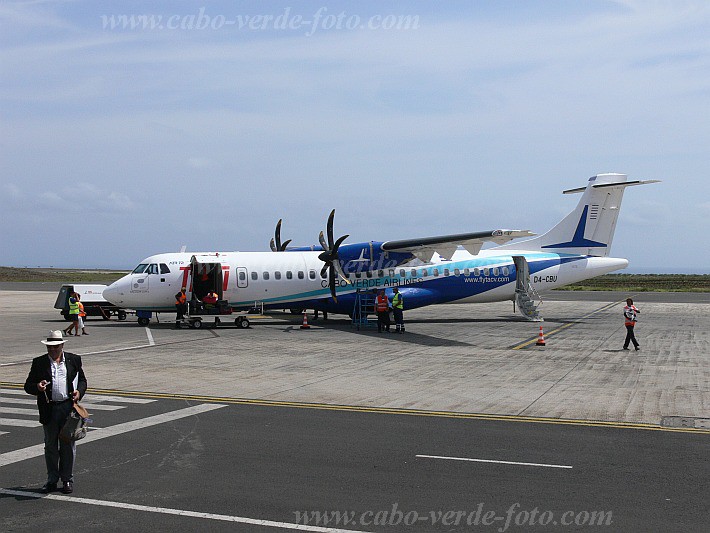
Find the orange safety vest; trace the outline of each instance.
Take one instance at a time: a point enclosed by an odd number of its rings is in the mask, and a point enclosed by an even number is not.
[[[84,317],[86,316],[86,314],[84,310],[84,306],[83,303],[79,302],[78,304],[79,308],[79,316]]]
[[[388,311],[389,306],[388,303],[388,299],[386,295],[377,295],[376,304],[376,311],[379,312],[383,312]]]
[[[181,293],[179,297],[176,298],[176,305],[181,305],[185,303],[186,299],[186,295],[183,293]]]
[[[626,305],[628,306],[624,306],[625,326],[635,326],[636,320],[638,309],[634,305],[630,306]]]

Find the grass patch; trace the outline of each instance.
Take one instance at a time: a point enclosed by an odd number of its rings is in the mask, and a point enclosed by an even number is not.
[[[710,292],[710,275],[655,274],[608,274],[563,287],[555,290],[584,291],[615,291],[638,292]]]
[[[103,284],[107,285],[117,280],[129,272],[125,271],[95,270],[61,269],[0,267],[0,282],[46,282],[69,283],[90,283]]]

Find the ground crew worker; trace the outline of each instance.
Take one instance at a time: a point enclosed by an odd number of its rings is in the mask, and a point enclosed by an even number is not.
[[[79,315],[78,324],[81,329],[83,335],[89,335],[85,330],[85,324],[84,319],[87,315],[84,309],[84,304],[80,301],[80,297],[77,293],[76,298],[78,302],[79,310]]]
[[[632,342],[636,351],[640,350],[640,346],[635,337],[634,332],[634,327],[637,320],[637,316],[640,311],[638,308],[633,305],[633,300],[628,297],[624,311],[625,325],[627,332],[626,338],[623,347],[624,350],[628,350],[629,343]]]
[[[397,333],[403,333],[405,330],[403,319],[403,309],[404,307],[402,295],[399,292],[398,288],[394,286],[393,291],[392,306],[395,324]]]
[[[77,294],[74,292],[72,292],[69,299],[69,320],[73,323],[63,332],[67,335],[71,335],[71,331],[73,328],[75,332],[74,335],[78,337],[79,323],[78,325],[79,314],[79,310],[78,299],[76,298]]]
[[[380,289],[376,297],[375,305],[375,309],[377,316],[378,333],[382,333],[383,326],[388,333],[390,331],[389,310],[389,301],[383,289]]]
[[[176,301],[175,300],[176,313],[176,317],[175,328],[180,329],[181,325],[180,325],[185,313],[187,305],[186,302],[186,289],[187,288],[183,287],[180,292],[175,295]]]

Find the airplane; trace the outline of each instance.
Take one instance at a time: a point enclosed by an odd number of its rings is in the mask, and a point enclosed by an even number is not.
[[[132,272],[108,286],[103,292],[104,299],[117,306],[137,310],[140,325],[147,325],[153,312],[175,311],[175,293],[185,287],[188,299],[201,299],[209,292],[216,291],[219,299],[229,310],[274,309],[314,310],[356,316],[368,294],[383,288],[391,299],[393,287],[398,287],[408,310],[447,302],[474,303],[513,301],[528,320],[542,320],[538,311],[540,293],[628,267],[628,260],[609,256],[625,187],[654,183],[660,180],[628,181],[626,174],[606,173],[590,177],[585,187],[563,191],[564,194],[583,193],[577,206],[553,228],[540,236],[525,230],[504,229],[404,240],[343,244],[348,234],[334,240],[332,211],[327,226],[327,238],[320,232],[319,246],[291,247],[280,239],[281,220],[277,225],[270,252],[191,252],[163,253],[144,258]],[[481,249],[487,241],[497,246]]]

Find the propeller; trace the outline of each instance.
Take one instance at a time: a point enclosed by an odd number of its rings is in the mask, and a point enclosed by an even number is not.
[[[342,270],[338,256],[338,251],[340,244],[350,235],[344,235],[334,241],[333,234],[333,222],[335,210],[333,209],[330,214],[327,224],[327,243],[321,230],[319,236],[319,241],[324,251],[319,254],[318,258],[325,263],[321,271],[321,277],[325,276],[327,271],[329,274],[329,281],[330,289],[333,300],[337,302],[336,291],[336,272],[342,279],[347,280]]]
[[[287,246],[291,242],[291,238],[283,243],[281,243],[281,229],[282,219],[279,219],[276,226],[275,235],[275,241],[273,237],[270,242],[271,251],[276,252],[281,251],[285,251]]]

